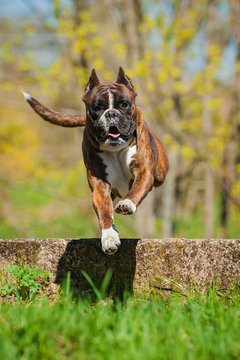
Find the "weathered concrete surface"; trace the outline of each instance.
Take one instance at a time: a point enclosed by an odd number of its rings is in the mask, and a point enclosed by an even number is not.
[[[153,288],[158,289],[171,290],[176,287],[172,281],[166,279],[171,279],[187,289],[190,283],[203,288],[206,284],[210,284],[216,279],[222,288],[226,289],[234,282],[240,283],[240,239],[209,239],[122,239],[122,244],[117,252],[111,256],[106,255],[101,251],[100,239],[15,239],[11,240],[0,240],[0,265],[2,269],[9,265],[16,264],[20,258],[24,259],[25,265],[39,267],[50,272],[53,281],[59,283],[66,277],[67,272],[71,271],[72,286],[82,291],[88,290],[90,287],[81,273],[82,269],[92,278],[96,285],[100,284],[109,267],[113,270],[112,285],[119,294],[126,286],[129,290],[142,291],[148,291]]]

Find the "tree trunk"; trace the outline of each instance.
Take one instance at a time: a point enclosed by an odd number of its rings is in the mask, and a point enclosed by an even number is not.
[[[135,62],[139,60],[141,57],[142,52],[144,47],[143,42],[143,38],[139,30],[139,27],[142,21],[141,0],[122,0],[122,3],[124,10],[122,14],[122,31],[124,35],[127,48],[127,58],[128,66],[133,66]]]
[[[87,2],[82,0],[75,0],[73,1],[74,15],[74,21],[77,28],[81,23],[80,13],[87,8]],[[81,53],[79,53],[79,57],[76,65],[77,65],[86,69],[88,68],[88,62],[86,56],[85,51],[81,51]]]
[[[213,237],[214,227],[214,176],[210,164],[210,153],[206,150],[205,174],[204,175],[204,214],[205,236],[207,239]],[[205,150],[207,146],[208,140],[212,133],[212,122],[210,109],[208,108],[209,96],[205,95],[203,98],[203,128],[205,136]]]
[[[176,198],[175,200],[176,179],[177,171],[178,155],[176,152],[172,151],[168,151],[169,161],[170,165],[169,172],[168,172],[165,184],[163,186],[163,234],[164,238],[167,237],[172,237],[173,235],[173,221],[175,204]]]
[[[138,234],[139,237],[144,238],[142,237],[149,238],[154,237],[156,232],[155,225],[154,203],[154,192],[155,190],[153,189],[142,202],[137,210],[136,215],[136,230]]]

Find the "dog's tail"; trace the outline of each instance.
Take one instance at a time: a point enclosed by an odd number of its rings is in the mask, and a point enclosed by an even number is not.
[[[54,124],[65,127],[72,127],[85,126],[86,124],[86,117],[83,115],[71,115],[58,112],[52,110],[48,108],[44,105],[40,103],[34,98],[30,95],[23,91],[22,92],[26,100],[37,114],[47,121],[48,121]]]

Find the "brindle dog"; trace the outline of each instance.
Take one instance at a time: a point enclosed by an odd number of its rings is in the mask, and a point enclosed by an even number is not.
[[[39,103],[36,99],[25,93],[24,94],[27,101],[40,116],[51,123],[66,127],[85,126],[82,146],[84,160],[87,172],[88,183],[92,191],[92,197],[93,205],[98,217],[102,235],[101,241],[103,251],[107,254],[113,254],[120,244],[119,236],[114,224],[114,213],[113,200],[117,197],[121,199],[114,208],[117,213],[125,215],[134,213],[139,205],[153,187],[160,186],[164,181],[168,168],[168,157],[163,145],[144,120],[140,108],[136,106],[135,101],[136,93],[131,81],[121,67],[118,73],[117,80],[112,82],[100,82],[94,69],[85,88],[83,99],[86,107],[86,116],[61,114],[52,110]]]

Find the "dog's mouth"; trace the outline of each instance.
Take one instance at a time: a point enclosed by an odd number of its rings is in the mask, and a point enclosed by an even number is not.
[[[115,126],[111,126],[109,129],[108,133],[108,137],[115,139],[119,138],[121,135],[117,127]]]

